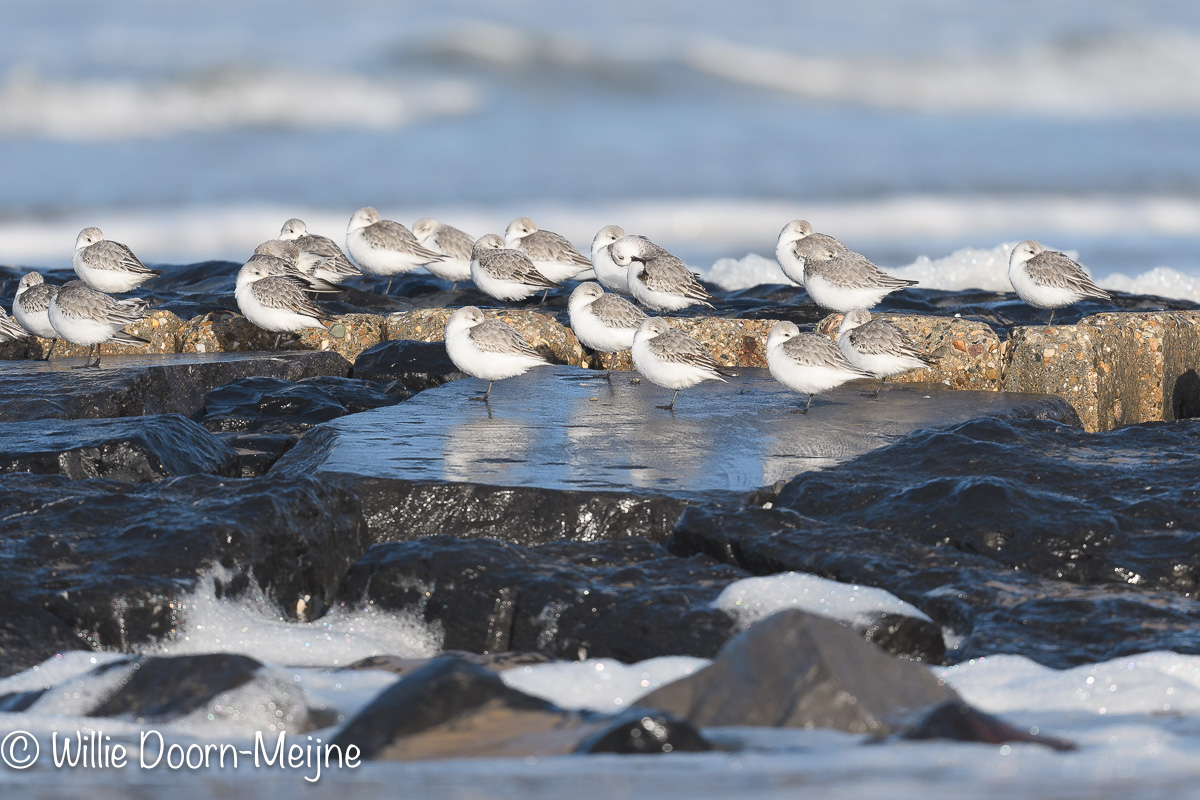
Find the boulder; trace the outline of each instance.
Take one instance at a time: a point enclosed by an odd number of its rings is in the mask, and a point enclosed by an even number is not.
[[[7,591],[0,591],[0,679],[21,672],[65,651],[89,649],[87,643],[60,619],[33,604],[23,601]],[[24,709],[17,707],[6,707],[0,698],[0,711],[16,712]]]
[[[42,420],[0,423],[0,472],[30,472],[42,474],[61,474],[71,478],[106,478],[133,483],[156,481],[165,477],[202,473],[232,477],[241,473],[237,453],[196,423],[177,414],[157,416],[88,420]]]
[[[206,395],[199,419],[208,430],[227,432],[255,432],[299,434],[320,423],[346,415],[395,404],[407,398],[409,393],[401,388],[388,394],[374,384],[365,381],[337,376],[317,376],[296,381],[270,377],[253,377],[240,379],[212,390]]]
[[[181,319],[169,310],[157,309],[151,311],[142,319],[125,327],[125,331],[148,341],[148,346],[112,342],[101,345],[100,351],[104,363],[109,356],[127,355],[170,354],[178,352],[177,337],[184,323]],[[25,339],[0,344],[0,359],[42,359],[50,350],[52,340],[31,336]],[[72,359],[83,359],[88,353],[89,347],[75,345],[61,339],[54,348],[53,357],[55,363]]]
[[[361,351],[376,344],[381,340],[384,329],[384,317],[368,314],[346,314],[337,316],[322,329],[306,329],[297,334],[284,334],[280,339],[276,333],[259,328],[240,315],[223,312],[213,312],[189,319],[179,331],[179,353],[257,352],[279,350],[329,351],[337,353],[352,361]]]
[[[328,604],[347,570],[370,545],[354,498],[318,479],[301,476],[250,481],[194,475],[153,484],[136,485],[103,479],[71,480],[62,476],[15,473],[0,477],[0,550],[6,555],[0,574],[8,593],[53,615],[96,647],[127,649],[135,644],[167,635],[177,627],[175,597],[194,588],[201,575],[218,570],[218,594],[235,595],[250,589],[252,578],[285,618],[295,618],[297,598],[308,594]]]
[[[418,392],[439,386],[444,383],[466,377],[451,361],[442,341],[427,342],[402,339],[385,341],[362,352],[354,361],[353,376],[357,379],[388,385],[397,382],[411,392]]]
[[[703,557],[676,558],[657,545],[635,539],[617,542],[561,543],[528,548],[487,539],[473,540],[435,537],[418,541],[375,545],[349,570],[339,592],[339,601],[348,605],[371,603],[375,608],[412,612],[444,629],[444,648],[489,654],[508,650],[535,651],[566,658],[605,657],[634,662],[657,656],[684,654],[711,657],[730,634],[735,626],[732,618],[708,605],[724,587],[746,574]]]
[[[128,716],[138,722],[157,721],[174,719],[206,706],[217,695],[240,687],[252,681],[263,664],[250,657],[232,653],[210,653],[194,655],[168,656],[148,656],[104,665],[96,669],[106,672],[127,665],[133,668],[127,680],[88,713],[88,717]]]
[[[781,611],[759,622],[729,640],[707,668],[658,689],[640,699],[638,704],[679,715],[698,727],[725,726],[814,727],[883,735],[899,731],[917,713],[946,703],[960,702],[956,693],[920,665],[892,657],[835,622],[795,609]]]
[[[99,369],[69,370],[53,362],[13,362],[0,369],[0,395],[6,399],[0,406],[0,422],[54,418],[68,419],[124,417],[176,413],[191,416],[203,407],[205,397],[211,389],[248,376],[265,376],[294,380],[320,375],[347,376],[350,363],[335,353],[318,353],[118,356],[105,360]]]
[[[549,756],[581,752],[636,753],[702,751],[710,747],[692,725],[670,716],[635,708],[616,716],[564,709],[506,686],[496,673],[453,656],[436,658],[383,691],[339,731],[330,744],[345,748],[354,744],[367,760],[411,760],[436,758]]]

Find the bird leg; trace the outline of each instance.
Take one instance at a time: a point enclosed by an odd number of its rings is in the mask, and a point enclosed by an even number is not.
[[[455,291],[457,286],[458,281],[454,281],[452,284],[451,291]]]
[[[486,403],[488,403],[490,392],[495,381],[489,381],[489,384],[487,390],[483,396],[470,397],[470,400],[479,401]]]
[[[390,289],[394,276],[390,274],[388,283],[384,293],[385,298],[390,293]]]
[[[100,357],[98,345],[90,345],[88,351],[84,364],[74,366],[73,369],[80,369],[95,368],[99,367]],[[96,348],[96,357],[94,363],[91,361],[93,348]]]
[[[1050,316],[1049,321],[1047,324],[1047,328],[1051,327],[1053,323],[1053,320],[1056,309],[1052,309],[1051,312]]]
[[[273,345],[272,350],[278,350],[279,346],[282,336],[282,332],[278,332],[275,340]]]
[[[605,377],[611,384],[612,363],[615,358],[615,353],[611,353],[610,352]]]
[[[543,306],[547,300],[548,294],[548,288],[546,288],[543,293],[542,297],[538,304],[539,306]]]
[[[51,345],[49,350],[45,356],[40,360],[48,362],[57,344],[58,339],[54,338]]]
[[[793,413],[807,414],[813,398],[813,396],[810,392],[805,407],[802,409],[795,409]]]
[[[885,381],[887,376],[884,376],[880,381],[875,391],[871,396],[876,399],[878,399],[880,392]]]
[[[655,407],[662,409],[673,411],[673,407],[679,391],[679,389],[676,389],[673,395],[672,399],[670,403],[666,405],[659,405]]]

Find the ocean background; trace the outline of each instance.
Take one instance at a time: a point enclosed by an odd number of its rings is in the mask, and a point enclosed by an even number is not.
[[[367,204],[406,224],[431,215],[481,236],[524,214],[586,246],[600,226],[616,223],[657,240],[727,288],[784,280],[771,264],[776,234],[787,220],[804,216],[888,268],[915,270],[930,288],[1007,288],[1005,247],[1027,237],[1073,253],[1110,287],[1200,300],[1200,5],[1183,0],[966,3],[943,1],[802,3],[638,0],[583,5],[531,0],[512,2],[212,2],[198,7],[129,0],[102,3],[13,1],[4,5],[5,46],[0,57],[0,264],[66,267],[79,229],[94,224],[153,264],[242,259],[292,215],[340,241],[352,210]]]

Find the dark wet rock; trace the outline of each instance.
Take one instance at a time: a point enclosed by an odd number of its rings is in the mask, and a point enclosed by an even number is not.
[[[1093,436],[1060,424],[1029,420],[980,420],[943,431],[925,431],[833,469],[796,478],[774,502],[796,505],[804,514],[786,508],[688,509],[679,521],[669,547],[679,555],[705,554],[762,576],[795,569],[839,581],[885,588],[965,638],[946,658],[955,661],[1001,652],[1018,653],[1057,668],[1153,650],[1200,653],[1200,614],[1191,598],[1197,510],[1196,490],[1186,465],[1194,446],[1195,423],[1149,424]],[[962,496],[1001,487],[1004,501]],[[1009,536],[1004,547],[983,547],[993,533]],[[1130,581],[1117,570],[1130,570]]]
[[[902,738],[919,740],[932,739],[942,739],[1000,744],[1012,742],[1041,744],[1059,752],[1076,750],[1077,746],[1072,741],[1040,733],[1036,727],[1029,729],[1020,729],[999,718],[959,702],[949,702],[931,710],[918,722],[902,733]]]
[[[0,421],[13,421],[52,418],[72,419],[124,417],[176,413],[191,417],[203,407],[205,395],[212,389],[248,376],[265,376],[294,380],[321,375],[347,376],[351,364],[336,353],[306,352],[302,353],[202,354],[178,354],[105,358],[101,369],[74,370],[49,362],[10,362],[0,366]]]
[[[320,423],[346,415],[398,403],[408,397],[408,392],[401,389],[385,392],[375,385],[365,381],[337,376],[319,376],[296,381],[267,377],[243,378],[212,390],[205,397],[203,410],[198,418],[210,431],[298,434]]]
[[[216,696],[251,682],[262,665],[257,660],[244,655],[228,653],[137,658],[130,663],[133,670],[128,680],[89,712],[90,717],[126,716],[138,721],[148,721],[173,719],[205,706]]]
[[[733,619],[708,604],[727,585],[745,574],[702,557],[684,559],[671,556],[659,546],[638,539],[584,544],[561,543],[528,548],[487,539],[468,541],[443,536],[411,542],[376,545],[348,571],[338,599],[347,604],[370,602],[377,608],[412,611],[445,630],[444,647],[479,653],[519,650],[538,651],[565,658],[612,657],[628,663],[662,655],[686,654],[711,657],[734,630]]]
[[[299,439],[299,435],[284,433],[263,433],[220,432],[213,434],[237,453],[241,470],[239,477],[256,477],[266,474],[282,455],[292,448]]]
[[[707,743],[693,727],[681,721],[635,708],[619,716],[566,710],[507,686],[495,673],[457,657],[447,655],[433,660],[383,691],[339,731],[331,743],[344,748],[354,744],[367,760],[405,760],[453,757],[517,757],[589,752],[647,753],[709,749]]]
[[[218,594],[236,595],[249,589],[253,578],[286,617],[294,617],[297,598],[307,595],[331,601],[340,579],[369,545],[355,498],[319,480],[300,476],[250,481],[196,475],[153,484],[134,485],[101,479],[73,481],[64,477],[16,473],[0,477],[0,551],[6,555],[0,571],[7,592],[52,614],[96,647],[128,648],[132,644],[167,635],[177,624],[172,600],[195,586],[202,573],[221,567],[225,575],[217,581]]]
[[[450,360],[443,341],[429,342],[401,339],[383,342],[361,353],[354,361],[353,374],[356,379],[385,384],[398,382],[412,392],[417,392],[465,377]]]
[[[530,651],[489,653],[482,654],[456,650],[443,650],[441,656],[452,656],[465,662],[476,665],[497,673],[518,667],[542,665],[560,660],[548,654]],[[426,658],[412,658],[390,655],[364,657],[344,668],[352,670],[384,670],[400,676],[407,675],[426,666],[430,660]]]
[[[639,704],[677,714],[699,727],[722,726],[821,727],[857,733],[885,734],[897,731],[914,713],[959,699],[954,691],[937,680],[924,666],[891,657],[835,622],[798,610],[785,610],[762,620],[729,640],[709,667],[658,689],[639,700]]]
[[[38,607],[15,597],[9,591],[0,591],[0,678],[15,674],[40,663],[60,652],[87,649],[87,644],[75,634],[73,630],[61,620]],[[19,711],[23,708],[5,706],[5,698],[0,697],[0,711]]]
[[[133,483],[155,481],[165,477],[201,473],[232,477],[240,473],[238,454],[195,422],[176,414],[157,416],[92,420],[38,420],[27,422],[0,423],[0,472],[30,472],[42,474],[61,474],[74,479],[106,478]]]

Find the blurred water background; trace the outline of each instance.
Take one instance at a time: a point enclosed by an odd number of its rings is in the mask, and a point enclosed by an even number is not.
[[[175,3],[9,0],[3,10],[6,46],[0,50],[0,263],[52,267],[68,265],[76,232],[95,224],[151,262],[178,263],[217,258],[242,259],[292,215],[340,241],[352,210],[368,204],[405,223],[431,215],[481,236],[524,214],[584,245],[601,226],[615,223],[658,240],[707,273],[721,256],[743,259],[718,272],[729,286],[771,279],[769,266],[742,256],[773,253],[775,235],[788,219],[804,216],[886,266],[905,266],[926,255],[960,283],[1005,285],[1002,244],[1030,237],[1072,252],[1111,285],[1197,299],[1200,241],[1200,4],[1183,0],[1010,0],[988,4],[937,0],[817,2],[624,0],[575,5],[547,0],[399,2],[381,0]],[[974,267],[948,256],[963,247],[1000,254]]]

